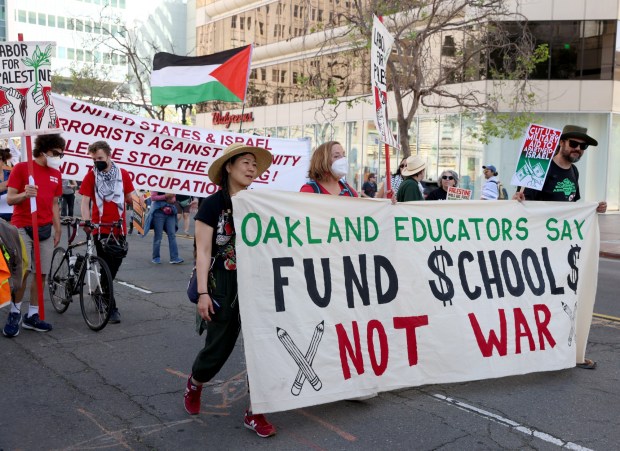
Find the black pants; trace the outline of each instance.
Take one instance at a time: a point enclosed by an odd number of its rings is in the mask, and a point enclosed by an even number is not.
[[[206,332],[205,345],[196,357],[192,367],[192,376],[196,381],[204,383],[208,382],[218,373],[229,357],[233,350],[240,331],[239,303],[237,297],[237,286],[236,271],[219,270],[215,270],[216,287],[213,294],[221,304],[220,308],[216,312],[211,321],[206,323]]]
[[[71,193],[72,194],[62,194],[62,201],[61,216],[73,216],[74,212],[75,194]]]
[[[120,258],[107,254],[103,248],[102,242],[106,241],[107,235],[96,235],[94,236],[97,253],[98,256],[105,261],[109,269],[111,274],[112,280],[114,280],[123,261],[123,258]],[[109,288],[104,286],[103,289],[106,290]]]

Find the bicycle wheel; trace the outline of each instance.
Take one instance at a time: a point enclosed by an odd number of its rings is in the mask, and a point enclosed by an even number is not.
[[[82,269],[80,281],[80,303],[83,316],[86,323],[91,330],[98,331],[104,328],[108,322],[113,308],[114,308],[112,279],[111,274],[107,265],[102,259],[97,256],[90,256],[88,264],[85,261],[82,266],[87,265]]]
[[[57,312],[62,314],[67,310],[69,305],[72,300],[72,280],[74,279],[69,272],[69,260],[65,253],[65,249],[58,247],[53,251],[52,262],[48,274],[47,279],[51,303],[54,308]]]

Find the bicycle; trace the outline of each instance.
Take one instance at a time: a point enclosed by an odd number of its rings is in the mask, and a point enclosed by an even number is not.
[[[121,221],[107,224],[94,224],[89,221],[83,221],[79,218],[64,217],[60,219],[62,225],[66,225],[69,232],[67,249],[58,246],[53,252],[52,261],[47,281],[52,305],[57,312],[61,314],[67,310],[75,295],[79,293],[82,315],[88,327],[94,331],[100,331],[107,325],[112,311],[115,306],[113,292],[113,280],[109,269],[104,260],[94,254],[95,243],[91,232],[102,226],[121,228]],[[77,234],[78,226],[91,228],[86,230],[86,240],[72,244]],[[75,248],[86,245],[86,251],[84,255],[74,252]]]

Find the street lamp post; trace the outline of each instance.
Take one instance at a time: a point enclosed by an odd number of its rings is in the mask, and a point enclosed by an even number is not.
[[[186,114],[188,110],[191,110],[192,106],[191,104],[178,104],[174,106],[176,107],[177,112],[180,107],[182,114],[182,123],[183,125],[187,125],[187,123]]]

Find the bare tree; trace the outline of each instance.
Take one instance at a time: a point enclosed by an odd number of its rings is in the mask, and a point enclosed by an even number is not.
[[[93,103],[137,114],[146,113],[149,117],[160,120],[164,118],[164,108],[150,105],[150,80],[153,57],[159,51],[175,51],[171,43],[163,45],[156,43],[142,32],[143,24],[126,25],[122,19],[108,12],[109,8],[104,7],[97,18],[70,19],[75,22],[75,28],[88,32],[82,42],[84,51],[91,55],[91,61],[71,69],[70,77],[55,76],[57,92],[72,95]],[[110,69],[109,63],[118,62],[129,69],[122,82],[112,82],[108,73]],[[113,60],[104,61],[95,57],[97,53]]]
[[[445,112],[456,111],[466,114],[486,113],[477,133],[479,139],[484,140],[491,136],[517,136],[530,118],[525,113],[536,98],[528,86],[528,77],[538,64],[549,58],[547,46],[537,46],[528,30],[526,19],[508,8],[515,2],[504,0],[354,0],[350,9],[340,14],[348,25],[333,37],[340,40],[345,34],[353,45],[350,52],[364,53],[369,60],[373,21],[373,15],[382,16],[385,24],[395,39],[392,54],[387,63],[388,89],[393,92],[397,114],[390,117],[398,122],[399,138],[405,156],[409,155],[409,131],[415,114],[422,109]],[[317,96],[319,90],[333,107],[345,101],[337,98],[345,93],[337,85],[343,82],[332,77],[333,83],[307,83]],[[364,92],[369,93],[371,88],[367,85]],[[367,79],[358,75],[355,79]],[[317,76],[318,72],[307,77]]]
[[[120,87],[118,82],[111,81],[106,74],[105,67],[96,63],[92,63],[80,67],[74,66],[69,69],[69,75],[67,76],[56,74],[52,76],[53,91],[58,94],[69,95],[93,104],[109,107],[114,100]]]

